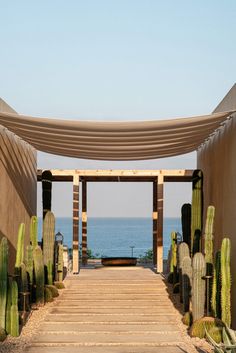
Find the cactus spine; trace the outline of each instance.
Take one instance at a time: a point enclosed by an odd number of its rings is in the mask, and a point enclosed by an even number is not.
[[[182,229],[183,241],[188,244],[189,248],[191,248],[191,204],[184,204],[181,209],[181,213]]]
[[[57,270],[58,274],[57,278],[58,276],[58,281],[61,282],[63,281],[63,246],[64,245],[60,244],[58,246],[58,259]]]
[[[212,294],[211,305],[214,318],[215,317],[221,319],[221,251],[216,252],[215,261],[213,277]]]
[[[13,280],[12,285],[11,292],[12,296],[11,313],[11,327],[10,334],[15,337],[19,336],[19,321],[18,302],[18,291],[17,282]]]
[[[44,271],[43,256],[41,248],[38,245],[33,251],[34,270],[35,274],[36,290],[36,304],[41,305],[45,304],[44,303]]]
[[[31,218],[30,227],[30,239],[32,247],[35,248],[38,244],[38,218],[36,216],[32,216]]]
[[[202,171],[197,169],[193,173],[192,194],[192,199],[191,220],[191,253],[194,255],[196,252],[201,250],[200,243],[201,234],[202,230],[202,209],[203,197],[202,193],[203,181],[203,176]]]
[[[19,227],[18,234],[17,249],[16,256],[15,269],[18,270],[19,270],[20,267],[22,262],[23,262],[24,256],[24,247],[25,229],[25,224],[23,223],[21,223]]]
[[[205,259],[202,253],[196,253],[193,258],[193,263],[192,290],[192,303],[193,321],[195,321],[199,319],[204,316],[205,302],[205,281],[203,278],[206,274],[206,270]]]
[[[230,327],[231,323],[231,293],[230,295],[231,289],[231,284],[230,263],[230,257],[231,243],[229,238],[224,238],[222,242],[221,251],[221,276],[222,280],[221,287],[221,299],[222,317],[222,321],[227,325]]]
[[[183,258],[182,265],[182,296],[183,300],[184,312],[189,312],[190,305],[190,301],[192,284],[192,262],[190,256],[187,256]]]
[[[0,244],[0,325],[4,330],[6,326],[6,314],[7,294],[7,277],[8,257],[8,245],[7,238],[3,237]]]
[[[44,264],[46,272],[46,276],[47,284],[52,284],[53,280],[53,272],[54,254],[55,232],[55,218],[52,212],[48,211],[46,215],[43,222],[43,252]]]
[[[182,272],[183,260],[185,257],[189,257],[189,248],[187,243],[183,242],[179,245],[178,249],[179,267],[179,273],[180,291],[180,302],[183,302],[182,287]]]

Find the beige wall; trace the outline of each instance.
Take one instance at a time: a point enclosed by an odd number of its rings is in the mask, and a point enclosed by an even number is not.
[[[17,234],[19,225],[22,221],[26,223],[26,243],[29,242],[29,224],[31,215],[36,214],[36,206],[37,180],[36,176],[37,168],[36,151],[28,144],[16,136],[0,125],[0,214],[1,218],[0,225],[0,238],[4,235],[8,238],[10,249],[10,270],[11,272],[15,261],[15,252],[17,240]],[[7,112],[15,112],[4,101],[0,99],[0,110]]]
[[[236,330],[236,241],[236,114],[234,114],[234,118],[229,120],[211,139],[200,148],[197,154],[197,158],[198,168],[203,169],[204,181],[204,213],[208,205],[214,205],[216,209],[215,224],[215,249],[219,249],[222,238],[227,236],[231,239],[232,245],[231,267],[232,271],[232,311],[233,325]],[[214,112],[227,111],[236,108],[236,85],[234,85],[227,95],[217,107]]]

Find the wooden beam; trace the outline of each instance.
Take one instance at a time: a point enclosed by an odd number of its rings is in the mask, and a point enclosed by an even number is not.
[[[84,181],[82,181],[82,264],[85,265],[87,264],[87,183]]]
[[[161,174],[158,178],[157,191],[157,213],[158,217],[157,224],[157,272],[162,273],[163,271],[163,217],[164,197],[164,179],[162,175]]]
[[[75,273],[75,274],[79,272],[79,176],[75,175],[73,179],[73,273]]]
[[[156,177],[156,181],[153,182],[153,212],[152,216],[153,222],[153,265],[155,269],[157,265],[157,217],[158,219],[157,214],[157,179]]]

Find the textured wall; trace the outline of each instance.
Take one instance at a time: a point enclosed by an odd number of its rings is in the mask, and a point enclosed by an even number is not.
[[[17,240],[17,234],[19,225],[22,221],[26,223],[26,242],[29,242],[29,224],[31,215],[36,214],[36,205],[37,183],[36,175],[37,169],[36,151],[29,145],[0,125],[0,218],[0,238],[3,234],[9,239],[10,251],[10,269],[12,270],[15,259],[15,251]],[[7,112],[14,112],[4,101],[0,99],[0,110]]]
[[[232,244],[232,255],[231,259],[232,265],[232,315],[234,328],[236,329],[236,241],[236,114],[234,114],[234,118],[229,120],[212,138],[200,148],[197,155],[198,161],[198,168],[203,169],[204,179],[204,198],[205,212],[208,205],[212,204],[216,207],[215,238],[216,250],[220,247],[222,238],[226,236],[231,238]],[[236,85],[234,85],[227,95],[217,107],[214,112],[236,109]]]

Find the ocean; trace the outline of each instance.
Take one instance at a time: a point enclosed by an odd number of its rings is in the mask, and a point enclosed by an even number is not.
[[[103,256],[132,256],[137,257],[145,255],[146,251],[152,248],[152,218],[88,218],[87,237],[88,247],[96,257]],[[170,235],[173,230],[182,234],[181,225],[181,220],[178,218],[164,218],[164,258],[167,258],[170,245]],[[64,235],[64,244],[71,248],[72,246],[72,218],[61,218],[56,218],[56,225],[55,229],[56,233],[59,231]],[[41,238],[42,230],[42,219],[39,219],[39,238]],[[80,226],[80,242],[81,240],[81,224]]]

